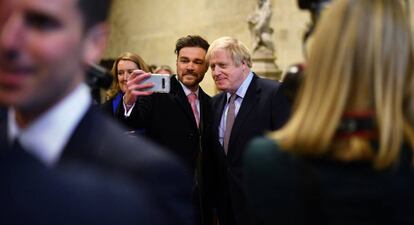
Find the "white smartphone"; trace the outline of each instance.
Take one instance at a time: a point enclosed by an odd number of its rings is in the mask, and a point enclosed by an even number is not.
[[[169,93],[170,91],[170,75],[166,74],[151,74],[151,76],[144,80],[144,83],[154,83],[154,86],[150,88],[146,89],[146,91],[152,91],[158,93]]]

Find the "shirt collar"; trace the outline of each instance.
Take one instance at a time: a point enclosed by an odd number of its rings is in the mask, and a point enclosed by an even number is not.
[[[241,85],[240,86],[236,92],[236,94],[239,98],[243,99],[245,96],[248,88],[253,78],[253,73],[251,70],[248,75]],[[231,94],[232,93],[227,93],[227,101],[230,98]]]
[[[176,78],[178,81],[181,85],[183,89],[186,96],[187,96],[193,92],[188,88],[179,80],[178,80],[178,76],[177,74]],[[198,98],[199,94],[199,86],[196,91],[194,92]]]
[[[18,138],[23,148],[38,158],[47,165],[50,166],[54,165],[58,160],[63,150],[71,135],[80,121],[87,111],[92,102],[89,89],[85,83],[78,86],[78,87],[62,100],[34,121],[27,127],[23,129],[19,128],[16,122],[14,109],[9,109],[8,126],[9,141],[11,142],[16,138]]]

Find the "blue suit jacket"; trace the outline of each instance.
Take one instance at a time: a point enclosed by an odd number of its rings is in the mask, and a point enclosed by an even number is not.
[[[81,224],[85,220],[109,224],[114,221],[139,221],[150,224],[192,224],[193,220],[190,197],[191,193],[189,177],[185,175],[184,168],[177,160],[159,147],[140,137],[131,137],[123,134],[123,129],[97,110],[90,108],[75,130],[66,146],[56,168],[50,171],[30,156],[17,156],[21,161],[20,165],[12,163],[3,165],[5,174],[1,175],[2,182],[12,179],[8,190],[13,191],[14,195],[8,198],[7,192],[0,192],[0,198],[8,201],[1,201],[2,206],[8,209],[7,214],[0,214],[0,222],[10,219],[11,223],[21,224],[19,218],[27,218],[26,221],[38,221],[38,214],[46,216],[38,224],[59,224],[55,221],[71,221],[75,224]],[[7,142],[7,116],[3,116],[0,122],[0,143],[3,160],[9,162],[17,157],[6,150]],[[7,168],[19,171],[22,176],[17,180],[12,180],[16,177],[7,173]],[[139,220],[139,215],[146,215],[144,221]],[[46,210],[46,213],[35,209],[37,208]],[[24,196],[24,202],[18,195]],[[129,203],[123,200],[130,198]],[[113,208],[114,214],[109,213]]]

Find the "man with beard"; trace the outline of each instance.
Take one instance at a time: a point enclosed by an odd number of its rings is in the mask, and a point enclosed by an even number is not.
[[[135,70],[128,80],[127,86],[133,97],[124,100],[125,113],[119,116],[124,118],[129,124],[138,129],[145,129],[144,133],[153,140],[168,148],[188,166],[188,174],[194,177],[193,188],[193,202],[198,219],[197,224],[211,224],[211,208],[206,197],[209,180],[209,166],[204,162],[208,162],[211,141],[211,108],[210,97],[203,91],[199,85],[208,69],[208,65],[205,56],[209,46],[208,42],[198,35],[188,35],[177,40],[175,51],[177,55],[176,64],[177,75],[171,77],[169,93],[154,93],[145,90],[153,84],[145,83],[145,79],[152,75],[141,70]]]
[[[186,196],[190,195],[189,180],[182,166],[169,154],[156,145],[142,138],[126,138],[121,127],[92,107],[92,100],[89,89],[85,82],[87,65],[97,62],[105,50],[106,42],[109,34],[107,20],[111,4],[111,0],[0,0],[0,108],[0,129],[0,181],[5,185],[0,185],[0,224],[7,224],[192,224],[191,203]],[[71,171],[68,177],[58,172]]]

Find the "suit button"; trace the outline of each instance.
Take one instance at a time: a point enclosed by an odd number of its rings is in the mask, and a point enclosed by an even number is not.
[[[188,141],[189,140],[192,140],[194,138],[194,134],[193,133],[189,133],[187,136]]]

